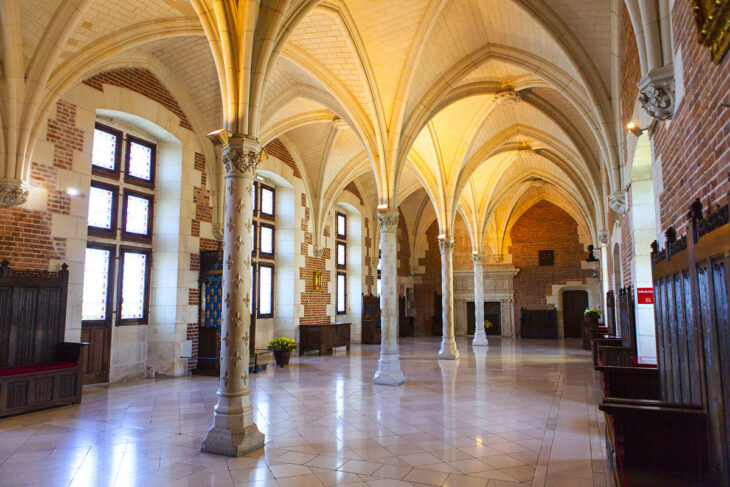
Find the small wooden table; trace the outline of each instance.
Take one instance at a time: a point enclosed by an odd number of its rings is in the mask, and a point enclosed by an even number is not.
[[[307,350],[319,350],[319,356],[323,355],[325,350],[333,349],[337,347],[345,346],[347,351],[350,351],[350,333],[351,323],[324,323],[320,324],[312,324],[300,325],[300,334],[299,355],[301,355]]]

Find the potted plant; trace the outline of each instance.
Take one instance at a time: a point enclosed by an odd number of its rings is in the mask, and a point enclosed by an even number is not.
[[[597,324],[601,316],[601,311],[596,308],[587,308],[584,313],[584,318],[586,323]]]
[[[494,326],[494,324],[489,320],[485,319],[484,324],[485,332]]]
[[[289,363],[292,351],[296,349],[296,343],[293,339],[283,336],[282,336],[270,341],[267,348],[273,351],[277,365],[281,367]]]

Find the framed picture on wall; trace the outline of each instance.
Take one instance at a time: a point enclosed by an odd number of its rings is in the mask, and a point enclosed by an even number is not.
[[[316,270],[313,274],[313,289],[316,290],[321,290],[322,288],[322,273]]]

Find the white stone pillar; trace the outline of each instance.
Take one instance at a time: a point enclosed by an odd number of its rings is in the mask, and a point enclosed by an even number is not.
[[[405,382],[405,377],[400,367],[398,352],[398,318],[397,259],[397,231],[400,213],[397,209],[389,208],[378,211],[378,220],[381,237],[381,295],[380,299],[381,309],[381,351],[377,370],[373,379],[374,384],[397,386]]]
[[[459,353],[457,349],[454,337],[454,310],[453,281],[453,263],[452,259],[454,246],[454,242],[453,238],[440,238],[438,243],[441,255],[442,285],[442,323],[443,329],[441,347],[438,354],[438,359],[451,360],[459,359]]]
[[[253,421],[253,412],[248,384],[250,311],[251,293],[251,272],[253,197],[253,183],[256,167],[260,159],[261,151],[258,141],[234,134],[223,149],[223,162],[225,166],[226,193],[222,290],[223,300],[221,328],[220,378],[213,423],[200,447],[203,452],[237,457],[264,446],[264,436]]]
[[[483,253],[479,253],[472,256],[474,267],[474,289],[475,311],[475,332],[472,345],[476,347],[481,346],[488,346],[488,341],[484,327],[484,305],[483,276],[483,264],[485,257]]]

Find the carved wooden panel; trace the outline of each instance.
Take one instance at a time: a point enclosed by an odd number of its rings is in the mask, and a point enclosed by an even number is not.
[[[54,377],[48,377],[44,378],[39,378],[34,381],[34,402],[37,403],[51,401],[53,397]]]
[[[59,397],[70,397],[76,395],[76,388],[77,374],[68,374],[60,377],[59,384]]]
[[[4,286],[0,288],[0,344],[9,344],[10,340],[12,309],[12,302],[13,288]],[[10,352],[10,347],[2,346],[0,349],[0,367],[9,366]]]
[[[7,401],[5,407],[10,408],[20,407],[27,404],[28,381],[19,381],[15,382],[9,383],[7,387]]]

